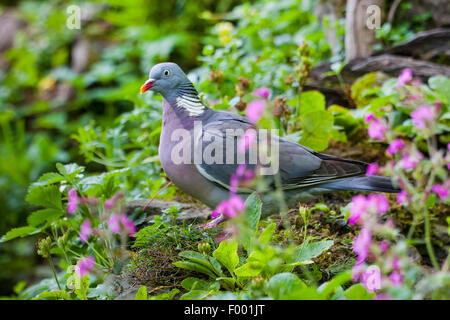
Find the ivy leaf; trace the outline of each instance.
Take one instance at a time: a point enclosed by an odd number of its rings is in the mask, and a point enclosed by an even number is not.
[[[233,274],[235,269],[239,262],[239,258],[237,254],[238,245],[236,241],[222,241],[217,249],[213,252],[213,256],[221,263],[226,267],[231,274]]]
[[[48,207],[62,210],[62,203],[61,194],[57,186],[53,185],[47,186],[40,186],[31,188],[28,193],[26,197],[26,201],[32,204],[39,206]]]

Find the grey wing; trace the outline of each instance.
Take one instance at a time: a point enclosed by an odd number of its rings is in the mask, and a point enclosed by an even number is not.
[[[300,145],[271,134],[272,143],[278,143],[278,166],[283,189],[292,189],[330,182],[356,176],[365,175],[367,165],[361,162],[343,159],[319,153]],[[230,178],[235,174],[240,163],[245,163],[248,169],[254,170],[257,166],[250,158],[247,151],[243,162],[238,159],[238,142],[242,137],[247,129],[256,129],[247,119],[230,113],[221,113],[214,119],[203,125],[202,136],[196,137],[202,146],[203,155],[210,154],[214,156],[203,160],[200,164],[196,164],[198,171],[207,179],[227,189],[230,189]],[[264,176],[274,188],[275,185],[273,175]],[[257,139],[258,145],[264,140],[264,135],[260,136],[258,129]],[[239,192],[251,192],[254,190],[240,189]],[[214,152],[222,147],[222,154]]]

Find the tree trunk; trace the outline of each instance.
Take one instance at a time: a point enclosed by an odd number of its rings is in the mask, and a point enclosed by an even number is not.
[[[346,10],[346,22],[345,49],[347,61],[360,57],[367,57],[371,54],[373,44],[376,42],[375,35],[376,28],[380,27],[382,22],[385,2],[384,0],[348,0]],[[378,7],[380,10],[373,11],[367,9],[373,5]]]

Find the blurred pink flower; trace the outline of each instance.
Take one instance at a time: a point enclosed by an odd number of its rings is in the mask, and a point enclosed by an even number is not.
[[[368,130],[368,135],[373,139],[379,140],[383,140],[385,136],[385,131],[386,133],[387,128],[378,118],[370,123]]]
[[[367,198],[367,202],[369,207],[373,208],[377,213],[382,214],[386,213],[389,209],[390,207],[389,203],[385,194],[370,194]]]
[[[255,100],[251,102],[250,102],[246,109],[246,115],[249,120],[254,123],[256,123],[262,116],[265,108],[265,104],[264,100]]]
[[[364,120],[366,124],[369,124],[372,120],[376,119],[375,115],[371,112],[368,112],[365,116]]]
[[[396,195],[397,203],[400,205],[404,204],[407,200],[408,196],[407,192],[404,190],[401,191],[401,192]]]
[[[82,277],[90,272],[90,270],[94,267],[95,261],[95,257],[91,256],[89,256],[79,260],[77,265],[76,265],[75,269],[79,277]]]
[[[350,210],[350,215],[348,221],[349,225],[354,225],[365,213],[367,208],[367,204],[366,199],[364,195],[357,195],[352,198],[352,202]]]
[[[251,93],[255,96],[265,99],[266,99],[270,96],[270,92],[269,88],[265,87],[262,87],[257,89]]]
[[[240,213],[245,210],[245,204],[241,197],[236,195],[232,195],[228,200],[225,200],[220,203],[216,208],[212,214],[212,218],[216,218],[222,214],[226,217],[229,218],[233,218],[235,217]]]
[[[107,223],[108,227],[111,231],[112,233],[116,234],[120,233],[120,215],[118,214],[112,214],[108,220]]]
[[[248,150],[251,145],[255,142],[256,138],[256,132],[254,129],[250,129],[245,132],[245,133],[241,138],[238,143],[238,148],[239,152],[244,153]]]
[[[366,259],[368,257],[369,249],[371,242],[371,232],[368,228],[363,228],[360,232],[359,236],[358,236],[354,238],[353,246],[353,250],[358,256],[356,263],[356,265],[362,264]]]
[[[382,240],[384,241],[381,241],[379,247],[381,251],[381,252],[385,252],[389,247],[389,245],[386,241]]]
[[[402,87],[407,83],[412,80],[413,76],[412,70],[408,68],[407,68],[405,69],[404,69],[398,78],[396,86],[397,89]]]
[[[92,229],[90,220],[86,219],[81,225],[80,230],[80,240],[84,243],[85,243],[89,240],[88,239],[92,232]]]
[[[134,222],[128,218],[129,217],[125,214],[121,214],[121,222],[124,228],[127,232],[129,236],[134,237],[136,232],[136,228]]]
[[[392,285],[397,286],[401,285],[403,282],[403,278],[399,272],[397,271],[393,271],[389,276],[390,282],[391,280]]]
[[[68,201],[67,212],[73,214],[77,209],[79,202],[79,198],[78,198],[76,190],[72,189],[71,188],[68,192]]]
[[[418,108],[414,110],[411,114],[412,121],[413,125],[417,127],[422,129],[426,127],[427,123],[432,121],[434,117],[434,113],[432,107],[427,105],[423,105]]]
[[[409,154],[405,154],[401,160],[401,164],[404,170],[414,169],[418,165],[421,159],[423,159],[423,155],[418,151],[415,151],[417,152],[413,155]]]
[[[111,231],[112,233],[117,234],[124,230],[129,235],[133,237],[134,236],[136,232],[136,228],[134,224],[128,217],[126,214],[112,214],[108,220],[107,223],[108,227]]]
[[[394,139],[390,144],[387,150],[387,153],[392,156],[393,155],[399,150],[404,147],[404,144],[402,139]]]
[[[449,190],[443,185],[441,185],[435,184],[437,185],[433,185],[431,189],[432,191],[439,195],[440,198],[443,199],[447,198],[449,194]]]
[[[370,265],[362,274],[361,279],[361,283],[364,285],[368,292],[375,292],[375,291],[380,289],[381,287],[381,271],[379,267],[375,265]]]
[[[372,163],[368,165],[366,172],[366,176],[370,176],[376,174],[379,169],[379,165],[376,163]]]

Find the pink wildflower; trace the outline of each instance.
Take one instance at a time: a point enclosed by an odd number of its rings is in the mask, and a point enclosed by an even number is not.
[[[393,155],[399,150],[404,147],[404,144],[402,139],[394,139],[390,144],[387,150],[387,153],[392,156]]]
[[[397,194],[396,199],[397,199],[397,203],[400,205],[404,204],[407,200],[408,196],[407,192],[404,190],[401,191],[401,192]]]
[[[363,273],[361,279],[361,283],[364,285],[368,292],[375,292],[375,291],[380,289],[381,287],[381,271],[379,267],[375,265],[370,265]]]
[[[376,120],[371,122],[369,126],[368,131],[369,136],[373,139],[379,140],[383,140],[385,136],[385,131],[386,133],[387,128],[382,122],[377,119]]]
[[[212,218],[216,218],[222,214],[227,217],[230,218],[234,218],[240,213],[245,210],[245,204],[241,197],[236,195],[231,195],[230,199],[222,201],[216,208],[212,214]]]
[[[68,192],[68,201],[67,212],[73,214],[77,209],[79,203],[79,199],[77,195],[77,193],[74,189],[70,189]]]
[[[91,256],[89,256],[79,260],[77,265],[75,268],[76,271],[79,277],[83,277],[84,275],[88,274],[90,270],[94,267],[95,261],[95,257]]]
[[[435,184],[437,185],[433,185],[431,189],[432,191],[439,195],[440,198],[443,199],[447,198],[449,194],[449,190],[443,185],[441,185]]]
[[[357,195],[352,198],[352,204],[350,210],[350,215],[348,221],[349,225],[354,225],[361,217],[366,212],[367,206],[366,198],[362,195]]]
[[[379,169],[379,165],[376,163],[372,163],[368,165],[366,172],[366,176],[370,176],[376,174]]]
[[[257,89],[251,93],[255,96],[265,99],[267,99],[270,95],[270,90],[266,87],[262,87]]]
[[[414,155],[408,154],[404,155],[402,159],[401,160],[401,164],[404,170],[414,169],[418,165],[423,156],[418,150]]]
[[[108,220],[107,223],[108,227],[111,231],[112,233],[117,234],[121,232],[122,231],[126,231],[126,233],[133,237],[134,236],[136,232],[136,228],[134,224],[128,217],[126,214],[112,214]]]
[[[92,232],[92,229],[90,220],[86,219],[81,225],[80,230],[80,240],[84,243],[86,243],[87,242],[89,237]]]
[[[389,276],[390,282],[391,280],[392,285],[397,286],[401,285],[403,281],[403,277],[401,275],[398,271],[393,271]]]
[[[411,69],[407,68],[405,69],[404,69],[398,78],[396,86],[397,90],[398,89],[402,87],[407,83],[412,80],[413,74]]]
[[[247,117],[251,122],[256,123],[262,116],[265,108],[265,104],[264,100],[255,100],[251,102],[250,102],[246,110],[246,115]]]
[[[431,107],[427,105],[423,105],[418,108],[414,110],[411,114],[412,121],[413,125],[421,129],[425,128],[427,124],[428,123],[432,121],[434,117],[434,113]]]
[[[370,194],[367,199],[367,202],[370,207],[375,211],[380,214],[384,214],[388,211],[390,206],[385,194]]]
[[[385,241],[381,241],[379,247],[381,252],[385,252],[389,247],[389,244]]]
[[[368,112],[365,116],[364,120],[366,124],[369,124],[371,121],[376,119],[375,115],[371,112]]]
[[[360,232],[359,236],[355,237],[353,244],[353,250],[358,256],[356,263],[356,265],[362,264],[366,259],[368,257],[369,249],[371,242],[371,232],[368,228],[363,228]]]

